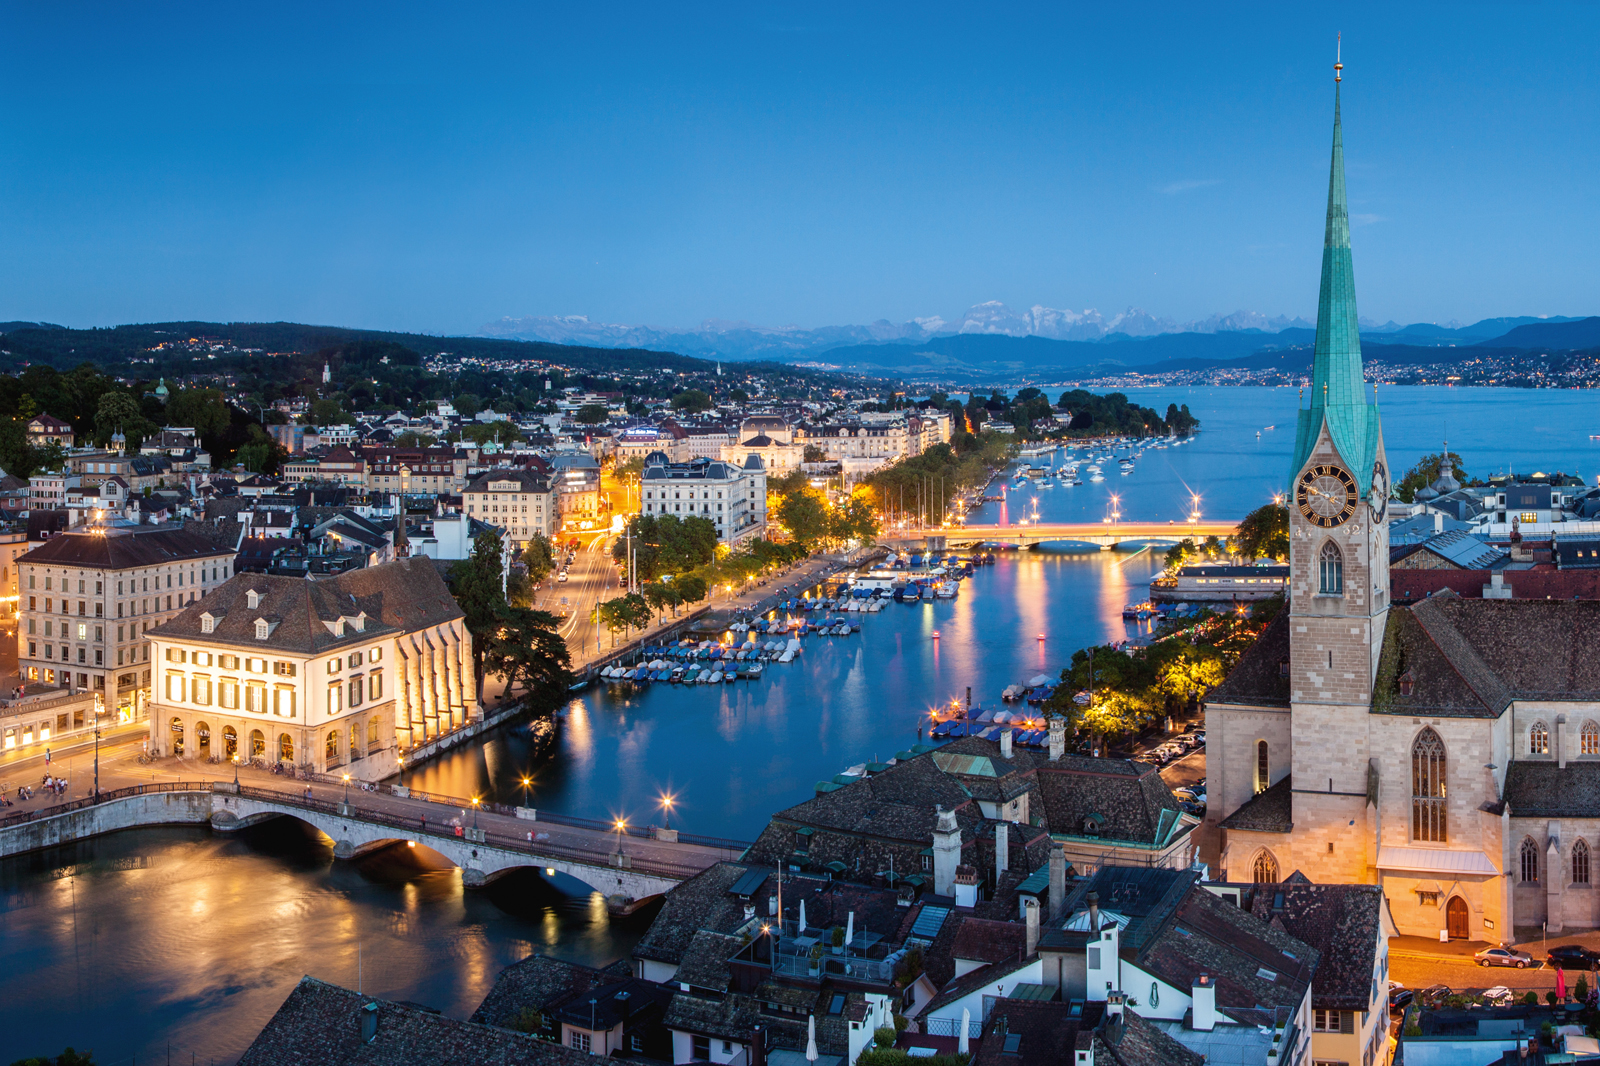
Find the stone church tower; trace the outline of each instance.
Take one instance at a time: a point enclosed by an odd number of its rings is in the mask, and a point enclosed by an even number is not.
[[[1364,385],[1343,161],[1337,80],[1332,153],[1310,405],[1299,412],[1289,494],[1292,627],[1288,667],[1292,720],[1291,756],[1296,826],[1320,826],[1333,848],[1300,864],[1308,876],[1361,874],[1368,775],[1367,724],[1389,605],[1388,528],[1385,513],[1390,484],[1378,408]]]

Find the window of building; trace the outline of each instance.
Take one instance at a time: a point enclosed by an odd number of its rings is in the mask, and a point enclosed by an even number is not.
[[[1278,883],[1280,879],[1278,865],[1275,858],[1270,852],[1264,849],[1257,854],[1253,864],[1253,881],[1259,884]]]
[[[573,1030],[570,1035],[570,1046],[575,1049],[585,1053],[589,1053],[591,1048],[591,1035],[582,1031]]]
[[[692,1056],[696,1061],[709,1061],[710,1055],[710,1037],[695,1034],[691,1036]]]
[[[1573,845],[1571,858],[1572,872],[1572,883],[1586,885],[1590,883],[1590,851],[1589,847],[1584,839],[1578,838]]]
[[[1332,541],[1324,542],[1320,555],[1319,564],[1319,593],[1326,595],[1342,595],[1342,555],[1338,547]]]
[[[1418,891],[1419,904],[1437,906],[1440,893],[1437,891],[1424,891]]]
[[[1520,880],[1524,883],[1537,883],[1539,879],[1539,847],[1532,838],[1525,838],[1520,850]]]
[[[1270,759],[1269,746],[1266,740],[1262,739],[1257,741],[1256,750],[1256,768],[1255,793],[1264,792],[1270,785]]]
[[[1549,733],[1546,724],[1542,721],[1535,721],[1529,729],[1529,754],[1549,754]]]
[[[283,661],[275,661],[273,665],[273,671],[276,675],[281,676],[292,677],[296,676],[297,668],[295,663]]]
[[[1600,754],[1600,724],[1588,719],[1583,725],[1580,732],[1580,753],[1586,755],[1593,755]]]
[[[383,681],[381,672],[373,672],[368,675],[368,683],[367,697],[369,701],[377,701],[381,699],[383,695]]]
[[[340,683],[335,682],[329,685],[327,691],[327,714],[339,714],[343,709],[343,689]]]
[[[1432,729],[1425,728],[1417,737],[1412,750],[1413,788],[1413,840],[1439,842],[1446,842],[1446,784],[1445,775],[1446,767],[1444,744]]]
[[[326,670],[328,674],[334,674],[339,672],[342,668],[342,661],[338,656],[327,661]]]
[[[218,705],[226,709],[237,709],[239,705],[239,687],[237,679],[223,678],[218,681],[217,686]]]
[[[196,675],[191,682],[191,701],[197,705],[206,706],[211,705],[211,693],[212,687],[210,678],[203,675]]]
[[[375,663],[382,661],[382,648],[374,648],[369,650],[368,655],[368,662]]]

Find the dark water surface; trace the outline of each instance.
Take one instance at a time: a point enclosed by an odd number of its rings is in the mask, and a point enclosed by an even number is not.
[[[463,893],[456,871],[395,849],[353,863],[332,861],[330,842],[284,819],[232,837],[201,830],[140,830],[0,863],[0,1061],[91,1046],[99,1063],[165,1062],[170,1040],[173,1063],[232,1062],[304,973],[353,987],[359,946],[362,987],[378,995],[428,1004],[460,1018],[471,1013],[501,967],[536,949],[595,964],[626,956],[651,915],[608,923],[602,904],[573,881],[564,895],[532,873],[511,876],[483,892]],[[817,780],[913,744],[926,709],[973,686],[975,701],[994,705],[1003,686],[1058,669],[1071,650],[1127,634],[1119,610],[1143,595],[1158,562],[1146,554],[1012,554],[964,584],[959,599],[859,616],[861,635],[809,639],[795,664],[769,666],[766,680],[710,688],[661,686],[635,694],[594,688],[572,702],[565,715],[559,756],[536,766],[522,732],[507,729],[406,775],[412,785],[441,792],[522,801],[550,809],[650,823],[662,818],[656,798],[669,788],[678,798],[672,825],[708,834],[752,839],[772,812],[810,796]],[[1182,520],[1194,492],[1207,518],[1236,518],[1284,488],[1297,404],[1293,389],[1154,389],[1129,391],[1141,405],[1188,404],[1204,425],[1194,444],[1146,452],[1126,478],[1109,469],[1104,484],[1007,492],[1006,519],[1037,508],[1044,519],[1099,521],[1113,492],[1128,519]],[[1383,388],[1379,393],[1389,454],[1397,475],[1448,436],[1471,474],[1557,469],[1592,477],[1600,467],[1600,404],[1592,392]]]

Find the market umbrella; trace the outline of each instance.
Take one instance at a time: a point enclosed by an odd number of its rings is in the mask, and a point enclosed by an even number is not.
[[[1558,1001],[1564,1001],[1567,993],[1566,985],[1563,968],[1557,968],[1556,973],[1556,992]]]

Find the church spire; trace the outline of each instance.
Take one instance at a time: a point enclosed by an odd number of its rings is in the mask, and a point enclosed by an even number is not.
[[[1296,475],[1308,457],[1325,420],[1334,443],[1365,491],[1376,444],[1377,413],[1365,394],[1351,247],[1343,152],[1340,94],[1343,58],[1335,64],[1335,110],[1313,370],[1309,409],[1302,413],[1292,475]]]

